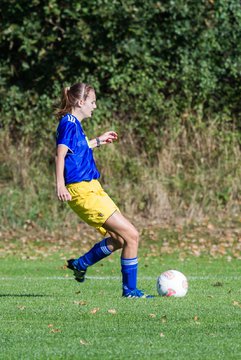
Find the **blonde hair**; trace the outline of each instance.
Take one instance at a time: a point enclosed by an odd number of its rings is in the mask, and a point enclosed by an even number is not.
[[[77,105],[78,101],[82,100],[84,101],[86,100],[88,96],[90,91],[94,91],[94,89],[91,85],[83,83],[77,83],[73,85],[72,86],[63,88],[62,93],[60,105],[56,110],[55,114],[56,114],[57,119],[59,119],[66,114],[71,112],[73,107]]]

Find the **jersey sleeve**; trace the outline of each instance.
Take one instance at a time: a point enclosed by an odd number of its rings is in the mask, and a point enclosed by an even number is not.
[[[66,122],[60,126],[57,131],[57,135],[56,140],[57,145],[65,145],[73,153],[76,145],[76,124],[73,122]]]

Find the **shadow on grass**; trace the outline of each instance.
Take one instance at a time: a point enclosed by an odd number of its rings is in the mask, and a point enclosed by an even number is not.
[[[35,294],[0,294],[0,297],[48,297],[52,295]]]

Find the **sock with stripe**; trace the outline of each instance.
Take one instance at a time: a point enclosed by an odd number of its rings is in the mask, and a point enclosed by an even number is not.
[[[94,265],[96,263],[109,255],[113,252],[108,248],[107,243],[107,239],[109,238],[106,238],[101,241],[93,246],[90,251],[74,261],[74,267],[75,265],[78,270],[86,270],[88,266]]]
[[[123,288],[123,292],[130,290],[135,290],[137,287],[137,277],[138,265],[138,261],[137,257],[128,259],[125,258],[121,258],[121,268],[122,274]]]

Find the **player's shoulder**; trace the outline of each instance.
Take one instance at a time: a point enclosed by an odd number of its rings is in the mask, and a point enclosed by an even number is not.
[[[64,115],[60,120],[59,125],[60,128],[71,128],[76,126],[77,125],[77,121],[75,117],[74,116],[70,114],[68,114]]]
[[[67,117],[67,121],[71,123],[76,123],[76,117],[71,114],[67,114],[66,117]]]
[[[71,114],[67,114],[65,115],[61,118],[60,123],[76,123],[76,117]]]

